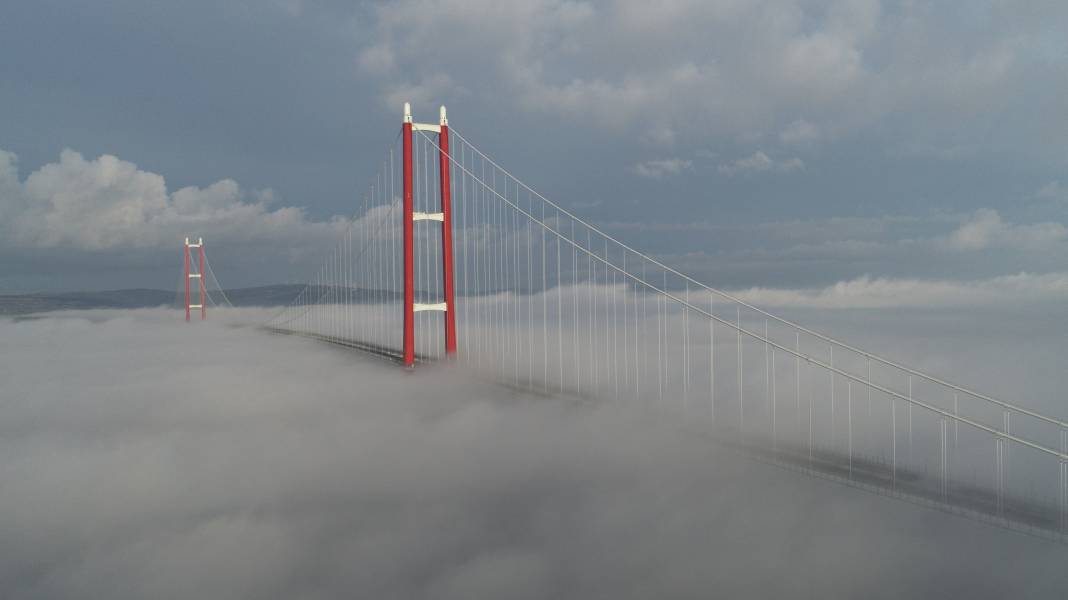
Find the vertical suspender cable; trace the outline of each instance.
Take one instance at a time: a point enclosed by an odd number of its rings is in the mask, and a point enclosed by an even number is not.
[[[561,255],[561,238],[558,234],[556,237],[556,264],[558,309],[557,314],[558,367],[559,373],[559,390],[562,394],[564,390],[564,364],[563,341],[563,298],[562,277],[561,270],[562,266]],[[556,228],[560,230],[560,219],[559,212],[557,212],[556,221]]]

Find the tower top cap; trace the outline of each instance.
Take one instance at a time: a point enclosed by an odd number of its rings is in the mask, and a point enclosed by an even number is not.
[[[404,114],[403,123],[412,123],[411,104],[405,101],[404,106]]]
[[[444,126],[449,124],[448,123],[446,111],[446,108],[443,104],[440,108],[440,125]]]

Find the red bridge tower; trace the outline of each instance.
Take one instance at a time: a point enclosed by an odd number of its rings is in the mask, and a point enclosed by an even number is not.
[[[444,311],[444,332],[446,357],[450,358],[455,355],[457,346],[456,337],[455,302],[450,178],[449,131],[445,106],[440,107],[439,124],[417,123],[413,121],[409,102],[405,103],[402,127],[403,149],[403,263],[404,270],[403,321],[403,362],[405,366],[414,365],[415,357],[414,314],[418,311]],[[415,303],[414,298],[414,221],[436,221],[441,223],[442,233],[442,255],[443,297],[441,303]],[[431,213],[415,212],[413,208],[413,178],[412,141],[413,131],[425,131],[438,134],[440,191],[440,212]]]

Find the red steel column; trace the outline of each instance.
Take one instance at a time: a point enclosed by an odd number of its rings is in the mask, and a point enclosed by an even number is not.
[[[405,103],[402,129],[403,159],[403,214],[402,218],[403,242],[404,279],[403,302],[403,363],[406,367],[413,365],[415,356],[414,347],[414,255],[413,210],[412,119],[409,104]]]
[[[449,143],[446,110],[443,105],[440,110],[440,132],[439,137],[441,208],[443,217],[442,226],[444,298],[446,307],[445,318],[445,349],[446,355],[455,355],[457,347],[455,315],[455,299],[452,232],[450,175]]]
[[[184,271],[185,275],[184,280],[185,289],[186,321],[190,321],[191,312],[190,307],[190,288],[189,290],[190,260],[189,241],[187,237],[185,240],[184,253]]]
[[[200,285],[199,292],[200,290],[201,319],[204,320],[206,317],[206,285],[204,280],[205,276],[204,272],[205,258],[205,253],[202,238],[199,241],[199,265],[198,270],[200,274],[198,278]]]

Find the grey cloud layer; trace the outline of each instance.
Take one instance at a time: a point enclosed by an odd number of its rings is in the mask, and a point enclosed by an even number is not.
[[[978,142],[973,120],[1029,103],[1009,90],[1047,88],[1051,84],[1039,71],[1048,67],[1064,73],[1064,61],[1056,62],[1056,23],[1064,23],[1068,15],[1058,3],[1031,4],[1030,11],[1017,11],[1004,2],[958,10],[931,4],[882,1],[758,2],[680,0],[666,3],[541,0],[502,3],[488,2],[407,0],[377,7],[375,40],[365,48],[358,62],[366,72],[383,77],[385,102],[392,108],[407,97],[426,103],[443,96],[462,98],[492,91],[497,99],[502,93],[525,110],[591,120],[613,128],[638,127],[650,140],[663,142],[710,135],[775,136],[784,144],[808,143],[899,123],[924,143],[946,146]],[[1042,104],[1038,114],[1015,113],[1012,122],[1037,135],[1043,121],[1065,116],[1063,108]],[[1065,142],[1057,135],[1042,142],[1046,149]],[[1013,134],[1014,145],[1027,139]]]
[[[8,291],[84,287],[168,286],[173,239],[200,232],[215,246],[229,243],[226,285],[251,285],[308,277],[335,225],[330,216],[350,214],[396,129],[401,100],[415,101],[417,115],[430,115],[439,101],[451,105],[456,126],[532,186],[591,221],[675,224],[708,221],[734,228],[722,238],[687,242],[649,230],[635,245],[716,276],[716,285],[815,286],[861,276],[985,279],[1007,273],[1061,271],[1064,257],[1036,250],[1058,246],[1067,214],[1063,178],[1066,112],[1064,38],[1068,17],[1064,2],[946,4],[886,0],[613,2],[406,0],[388,3],[309,2],[118,2],[70,7],[57,0],[42,0],[12,8],[0,51],[21,58],[0,67],[5,81],[0,100],[11,112],[0,126],[0,147],[17,152],[25,163],[21,179],[8,156],[0,160],[0,288]],[[888,239],[809,240],[795,250],[775,239],[745,236],[753,223],[855,216],[969,214],[992,208],[931,260],[906,241],[950,234],[953,228]],[[724,251],[724,239],[732,239],[731,255],[754,257],[710,271],[708,265]],[[968,253],[1001,252],[1009,256],[963,260]]]
[[[939,596],[948,588],[974,598],[1030,593],[1042,598],[1063,587],[1063,550],[1035,540],[817,483],[719,454],[717,445],[671,421],[618,411],[610,406],[517,396],[433,369],[407,374],[318,344],[225,325],[261,321],[259,312],[186,327],[172,312],[86,313],[0,324],[5,343],[0,362],[5,388],[0,404],[0,530],[0,587],[9,598],[111,597],[328,598],[370,595],[379,598],[696,598],[711,595]]]

